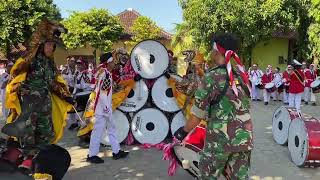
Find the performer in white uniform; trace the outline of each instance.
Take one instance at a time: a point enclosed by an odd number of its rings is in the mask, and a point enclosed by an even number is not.
[[[5,108],[5,98],[6,100],[5,96],[6,92],[5,94],[7,84],[10,79],[10,71],[12,67],[14,64],[11,62],[10,61],[7,65],[6,70],[0,77],[0,83],[1,93],[2,109],[2,114],[5,119],[7,118],[9,113],[8,111],[9,110]]]
[[[116,129],[114,120],[112,117],[112,76],[111,71],[115,66],[115,62],[113,62],[112,53],[108,53],[104,54],[100,57],[100,61],[101,65],[98,68],[96,75],[96,81],[95,90],[96,94],[95,105],[94,112],[95,110],[95,122],[93,130],[91,134],[89,150],[89,154],[87,160],[88,162],[95,163],[104,163],[104,160],[97,156],[99,152],[100,145],[101,139],[105,130],[107,124],[107,129],[108,135],[112,149],[113,155],[113,159],[125,158],[129,153],[124,151],[120,150],[120,145],[116,137]]]
[[[278,67],[276,67],[274,71],[274,75],[273,73],[274,78],[273,81],[275,84],[276,86],[278,83],[282,84],[282,73],[280,73],[280,68]],[[277,87],[277,89],[273,95],[274,95],[273,98],[274,101],[278,101],[277,100],[281,101],[281,93],[282,93]]]
[[[250,71],[249,72],[249,78],[252,84],[252,100],[256,100],[260,101],[261,95],[261,89],[260,89],[256,86],[256,82],[260,81],[261,83],[261,79],[263,75],[263,73],[259,68],[258,70],[258,66],[257,64],[253,64],[253,65]]]

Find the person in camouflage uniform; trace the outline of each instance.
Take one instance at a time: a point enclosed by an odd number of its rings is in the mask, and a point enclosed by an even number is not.
[[[251,151],[253,147],[252,134],[252,124],[249,110],[250,106],[249,99],[250,93],[248,81],[245,77],[243,69],[239,68],[240,72],[235,72],[232,68],[230,62],[230,57],[234,57],[235,60],[240,60],[234,51],[238,50],[237,41],[231,34],[222,34],[215,37],[213,42],[214,46],[210,56],[217,66],[206,73],[204,78],[195,94],[196,101],[191,110],[193,115],[187,123],[185,127],[180,128],[175,134],[175,137],[180,140],[184,139],[190,131],[198,125],[201,119],[206,119],[208,124],[207,129],[206,142],[203,151],[199,154],[201,155],[199,167],[201,175],[200,179],[216,180],[223,172],[227,179],[248,179],[248,173],[250,166]],[[243,68],[241,62],[237,61],[238,65]]]

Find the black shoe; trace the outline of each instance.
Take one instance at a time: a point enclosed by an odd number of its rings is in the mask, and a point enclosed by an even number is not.
[[[261,99],[257,99],[257,101],[261,101]]]
[[[88,156],[86,161],[91,163],[98,164],[104,163],[104,160],[97,156],[88,157],[90,156]]]
[[[79,126],[78,123],[75,123],[71,124],[69,128],[67,129],[72,130],[73,130]]]
[[[268,102],[265,102],[264,105],[268,105]]]
[[[283,101],[279,99],[278,101]]]
[[[316,103],[312,103],[312,106],[317,106],[317,104]]]
[[[113,159],[116,160],[123,158],[126,158],[128,156],[129,152],[126,152],[121,150],[116,154],[113,153]]]
[[[252,99],[252,101],[258,101],[256,99]]]
[[[308,102],[305,102],[305,105],[308,105]]]
[[[304,98],[303,100],[302,98],[302,102],[305,102]]]
[[[289,105],[289,103],[284,103],[285,105]]]

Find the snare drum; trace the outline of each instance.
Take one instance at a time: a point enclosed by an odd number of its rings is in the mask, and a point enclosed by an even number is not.
[[[315,93],[320,93],[320,80],[318,79],[317,79],[311,83],[310,87],[312,88],[312,92]]]
[[[291,158],[294,164],[300,167],[320,167],[320,120],[310,116],[306,116],[308,117],[298,118],[292,121],[289,131],[288,146],[290,152]]]
[[[157,41],[151,40],[146,40],[137,44],[133,49],[131,53],[131,63],[133,68],[136,73],[140,74],[142,78],[149,79],[153,79],[158,77],[162,75],[168,67],[169,63],[169,57],[167,51],[167,50],[164,45]]]
[[[276,89],[275,84],[271,82],[272,83],[267,83],[265,86],[265,88],[268,93],[272,93],[276,91]]]
[[[259,79],[257,79],[254,84],[257,88],[262,89],[264,89],[264,86],[263,86],[261,78]]]
[[[180,164],[192,175],[198,178],[200,174],[199,165],[200,160],[200,156],[199,152],[203,150],[206,136],[206,130],[204,127],[198,126],[184,139],[182,144],[174,146],[174,150],[173,150],[176,157]]]
[[[173,94],[172,88],[168,85],[168,81],[166,77],[162,76],[157,80],[153,86],[152,91],[151,93],[154,104],[159,108],[164,111],[169,112],[175,112],[179,110],[180,109],[177,104],[176,100]]]
[[[277,144],[283,145],[287,144],[288,140],[288,137],[289,127],[292,120],[298,117],[298,115],[294,108],[288,108],[283,106],[276,109],[276,110],[273,115],[272,123],[272,127],[273,137]]]

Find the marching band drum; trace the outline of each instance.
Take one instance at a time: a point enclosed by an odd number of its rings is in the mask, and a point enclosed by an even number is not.
[[[148,108],[140,111],[135,115],[132,121],[131,127],[131,131],[134,137],[139,143],[144,144],[157,144],[161,142],[167,137],[169,130],[169,124],[166,116],[159,110],[152,108]]]
[[[136,82],[135,88],[131,90],[126,100],[120,105],[119,109],[125,112],[135,112],[141,109],[146,103],[148,99],[149,93],[149,92],[148,88],[146,84],[143,80],[139,80],[141,81]]]
[[[267,83],[265,86],[265,88],[268,93],[272,93],[276,91],[276,87],[274,83],[272,81],[271,83]]]
[[[120,111],[119,110],[115,110],[112,114],[112,116],[115,120],[115,124],[117,131],[116,133],[117,139],[119,142],[120,143],[124,141],[127,137],[130,129],[129,121],[126,115]],[[101,143],[105,145],[109,145],[109,141],[108,134],[107,130],[106,130],[103,135],[101,141]]]
[[[313,94],[314,93],[320,93],[320,79],[319,78],[317,79],[316,80],[312,82],[310,86],[311,86]]]
[[[298,118],[292,121],[290,126],[288,142],[288,146],[292,161],[296,165],[300,167],[320,167],[320,120],[310,116],[305,116],[302,118]]]
[[[289,127],[292,120],[298,117],[299,117],[295,110],[295,109],[282,106],[283,107],[280,107],[274,112],[272,122],[272,127],[273,137],[277,144],[283,145],[287,144],[288,140]]]
[[[198,178],[200,173],[199,168],[200,156],[199,152],[203,150],[205,142],[206,132],[206,128],[201,126],[197,126],[194,130],[190,132],[186,138],[184,139],[182,143],[173,147],[174,149],[174,153],[177,159],[184,169],[185,169],[192,175]]]
[[[131,53],[131,63],[136,73],[140,74],[142,78],[149,79],[154,79],[160,76],[167,70],[169,63],[169,57],[167,51],[167,50],[164,45],[163,45],[159,42],[152,40],[146,40],[137,44],[133,49]]]
[[[175,97],[173,96],[173,92],[171,87],[168,84],[168,80],[166,77],[162,76],[157,80],[153,86],[151,94],[152,95],[152,99],[156,106],[160,109],[167,112],[175,112],[179,110],[180,109],[177,104]]]
[[[170,126],[171,134],[173,135],[179,128],[184,126],[186,121],[184,114],[183,115],[182,111],[178,112],[173,118]]]

